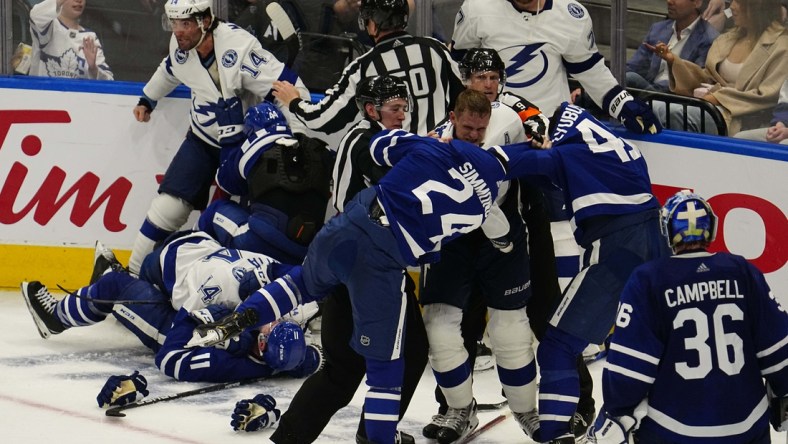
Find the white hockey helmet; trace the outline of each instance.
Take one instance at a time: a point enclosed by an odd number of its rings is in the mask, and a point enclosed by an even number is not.
[[[208,14],[213,22],[213,0],[167,0],[167,1],[164,7],[167,18],[171,20],[178,19],[187,19]]]

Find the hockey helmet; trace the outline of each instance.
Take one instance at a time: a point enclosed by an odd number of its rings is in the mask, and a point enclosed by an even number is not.
[[[361,0],[358,19],[359,29],[365,31],[367,21],[371,20],[376,23],[379,29],[383,30],[404,29],[407,25],[409,13],[409,6],[407,0]]]
[[[210,15],[213,22],[212,5],[214,0],[167,0],[167,1],[164,7],[167,18],[171,20],[178,19],[187,19],[199,16]]]
[[[272,369],[279,371],[285,371],[290,370],[298,366],[304,359],[306,351],[306,344],[303,331],[295,322],[289,321],[285,321],[276,324],[265,339],[261,333],[261,341],[266,340],[265,349],[262,353],[263,359]]]
[[[247,137],[251,137],[260,130],[264,130],[269,134],[282,133],[292,135],[286,118],[282,112],[272,102],[264,101],[247,110],[245,117],[245,132]]]
[[[701,242],[710,243],[716,238],[717,218],[710,206],[702,197],[688,190],[682,190],[667,200],[660,213],[661,231],[667,238],[671,249],[680,243]]]
[[[500,82],[499,94],[506,82],[505,65],[495,49],[489,48],[470,48],[465,54],[459,64],[459,68],[463,81],[467,83],[470,81],[472,74],[476,73],[492,71],[498,73],[500,77],[499,84]]]
[[[406,83],[395,77],[387,75],[364,78],[359,84],[355,98],[357,106],[362,115],[366,116],[365,105],[372,102],[378,112],[383,105],[391,100],[399,98],[403,99],[407,102],[406,113],[411,107],[411,100]]]

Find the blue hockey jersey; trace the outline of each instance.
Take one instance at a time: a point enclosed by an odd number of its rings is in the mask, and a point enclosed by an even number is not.
[[[639,433],[676,443],[735,443],[750,442],[768,427],[767,401],[763,378],[769,383],[777,396],[785,396],[788,391],[788,316],[773,296],[762,274],[742,257],[725,253],[708,253],[703,251],[662,258],[636,268],[622,293],[619,311],[603,376],[604,409],[614,416],[630,415],[641,400],[648,399],[647,416],[642,420]]]
[[[438,261],[442,243],[480,227],[497,197],[499,182],[504,179],[505,167],[493,154],[472,144],[458,140],[445,143],[429,137],[422,137],[400,130],[380,132],[371,139],[370,150],[373,159],[378,165],[394,167],[375,186],[380,203],[386,215],[404,258],[413,265]]]
[[[631,215],[660,208],[658,202],[651,192],[651,184],[646,162],[637,148],[609,132],[604,125],[581,108],[564,102],[562,106],[563,110],[556,128],[551,136],[554,148],[545,150],[532,149],[529,144],[515,144],[502,147],[509,159],[509,171],[507,178],[525,177],[529,179],[547,178],[556,186],[562,189],[574,229],[575,240],[583,247],[602,236],[599,229],[614,228],[598,216],[618,216]],[[595,220],[602,222],[592,227],[588,224]]]

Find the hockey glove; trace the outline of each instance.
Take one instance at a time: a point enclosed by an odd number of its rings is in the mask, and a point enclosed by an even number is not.
[[[251,332],[245,331],[238,336],[216,344],[213,347],[223,350],[234,356],[246,356],[250,351],[254,342],[254,336]],[[214,322],[232,313],[231,310],[219,304],[213,304],[202,309],[189,312],[190,316],[200,324],[205,324]]]
[[[587,434],[588,441],[592,443],[603,444],[630,444],[634,443],[634,430],[637,425],[637,420],[632,416],[626,415],[614,417],[604,410],[597,418],[594,424],[588,429]]]
[[[149,394],[146,378],[136,371],[132,374],[127,376],[111,376],[107,381],[97,397],[97,402],[100,408],[105,408],[111,406],[122,406],[140,400]]]
[[[605,96],[603,104],[611,116],[619,120],[629,130],[635,133],[640,134],[648,133],[655,134],[661,132],[662,126],[648,105],[630,95],[627,91],[620,87],[614,87]]]
[[[259,394],[252,399],[245,399],[236,403],[234,410],[231,416],[231,425],[235,431],[242,430],[247,432],[251,432],[270,427],[274,427],[279,420],[281,413],[279,409],[276,409],[276,400],[270,395]]]
[[[222,147],[228,146],[229,147],[238,145],[245,139],[244,126],[244,117],[243,106],[239,98],[234,97],[227,99],[219,99],[213,108],[218,128],[218,139]]]
[[[322,369],[324,365],[324,355],[321,347],[315,344],[311,344],[306,347],[304,361],[292,370],[287,371],[284,373],[294,378],[303,378],[311,375]]]
[[[272,281],[268,274],[268,266],[264,268],[257,268],[245,271],[239,282],[239,298],[243,301],[247,299],[252,294]]]
[[[549,125],[549,120],[544,114],[540,113],[523,121],[523,127],[527,137],[532,140],[532,144],[537,147],[545,147],[545,141],[549,141],[548,129]]]

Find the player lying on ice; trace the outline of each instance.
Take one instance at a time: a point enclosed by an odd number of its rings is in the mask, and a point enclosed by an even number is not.
[[[196,325],[217,320],[228,314],[250,294],[273,279],[284,275],[291,267],[264,255],[241,250],[227,249],[203,232],[187,231],[174,234],[161,246],[145,258],[139,280],[126,272],[110,250],[97,243],[93,276],[89,285],[67,295],[60,301],[56,300],[39,281],[21,283],[22,293],[41,336],[45,339],[71,328],[93,325],[112,315],[145,345],[156,353],[155,364],[166,375],[182,381],[229,382],[270,376],[281,373],[296,377],[308,376],[320,367],[322,356],[318,346],[306,344],[302,327],[293,320],[262,325],[259,330],[250,330],[229,341],[207,348],[184,348]],[[112,376],[96,399],[100,406],[123,405],[148,394],[145,377],[135,373],[128,376]],[[292,319],[305,322],[309,318],[295,312]]]

